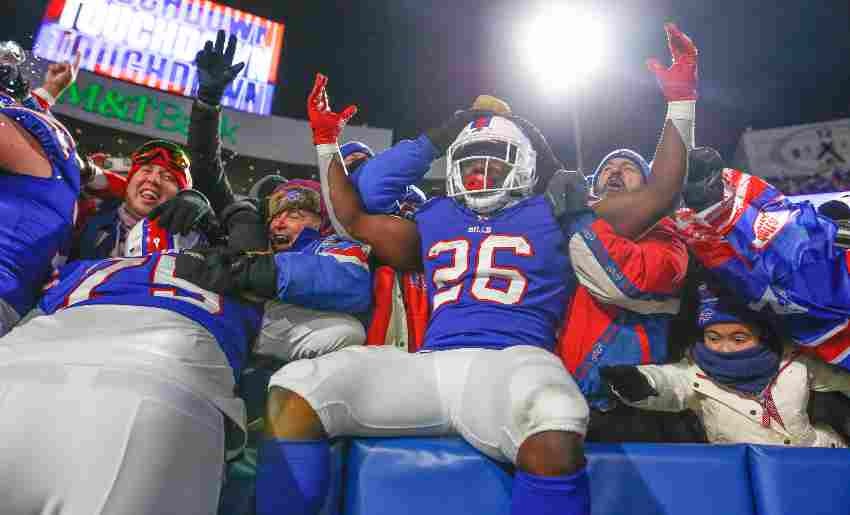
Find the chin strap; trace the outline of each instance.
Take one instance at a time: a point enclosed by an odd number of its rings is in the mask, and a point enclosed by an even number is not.
[[[329,173],[329,169],[334,157],[339,157],[341,163],[343,163],[339,147],[335,142],[331,144],[320,144],[316,145],[317,158],[322,195],[328,212],[328,216],[334,230],[339,237],[352,241],[358,241],[350,235],[339,221],[335,213],[334,207],[330,197]]]
[[[681,100],[677,101],[672,101],[668,102],[668,106],[666,119],[670,119],[678,131],[687,150],[689,151],[693,149],[695,145],[694,126],[695,128],[695,100]]]

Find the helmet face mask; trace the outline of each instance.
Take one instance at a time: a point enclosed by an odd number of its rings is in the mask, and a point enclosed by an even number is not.
[[[536,179],[536,154],[529,140],[518,127],[506,118],[495,116],[484,116],[466,127],[447,151],[447,196],[455,198],[477,213],[491,213],[507,205],[513,197],[523,198],[531,195]]]
[[[0,93],[7,95],[16,102],[22,102],[29,95],[30,89],[29,81],[25,78],[20,68],[26,60],[26,53],[20,45],[13,41],[2,41],[0,44]],[[10,105],[13,103],[9,98],[3,100],[3,105]]]

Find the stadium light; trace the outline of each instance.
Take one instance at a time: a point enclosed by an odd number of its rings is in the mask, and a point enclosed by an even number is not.
[[[591,13],[573,10],[567,7],[559,6],[541,10],[527,25],[524,39],[526,58],[535,74],[549,87],[560,89],[576,86],[595,70],[604,57],[606,40],[604,27],[599,18]]]
[[[547,92],[572,103],[571,112],[577,160],[577,170],[585,174],[582,155],[581,134],[578,111],[583,83],[588,79],[604,59],[607,40],[605,26],[596,15],[559,5],[541,9],[527,24],[522,38],[524,59],[528,64],[529,70]]]

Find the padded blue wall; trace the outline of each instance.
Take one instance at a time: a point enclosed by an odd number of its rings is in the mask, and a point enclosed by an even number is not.
[[[636,515],[780,515],[793,514],[850,515],[850,449],[811,449],[741,445],[669,444],[587,444],[593,515],[625,514]],[[512,481],[510,469],[485,457],[459,438],[376,438],[334,443],[331,492],[321,515],[506,515],[509,509]],[[246,472],[240,475],[231,472],[219,515],[248,515],[253,513],[253,475]]]

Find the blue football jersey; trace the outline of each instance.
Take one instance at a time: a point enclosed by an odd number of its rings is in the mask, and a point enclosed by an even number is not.
[[[52,175],[49,179],[11,173],[0,172],[0,258],[0,296],[20,314],[25,314],[32,306],[50,272],[53,259],[59,254],[66,254],[73,228],[75,204],[80,192],[80,172],[76,157],[74,140],[65,128],[51,116],[22,107],[4,107],[0,112],[32,134],[42,147],[52,166]]]
[[[576,286],[565,249],[565,239],[543,196],[535,196],[488,216],[482,216],[447,198],[439,198],[425,204],[416,215],[420,235],[431,314],[423,349],[433,350],[463,347],[505,348],[516,345],[532,345],[554,350],[555,334],[564,313],[568,295]]]
[[[76,261],[62,267],[58,281],[47,290],[39,305],[45,313],[51,314],[59,310],[88,305],[123,305],[152,307],[169,310],[183,315],[200,324],[212,334],[226,355],[236,378],[240,374],[252,341],[259,329],[262,305],[245,303],[203,289],[192,283],[174,276],[175,255],[157,252],[143,257],[130,257]]]

